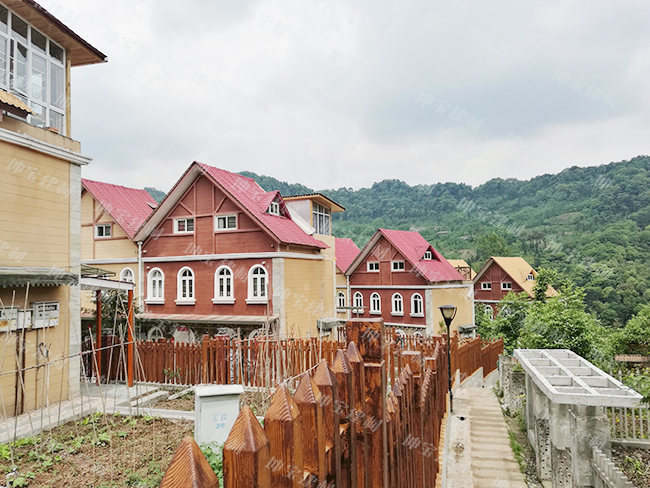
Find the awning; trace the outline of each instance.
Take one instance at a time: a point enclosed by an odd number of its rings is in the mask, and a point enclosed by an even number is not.
[[[8,112],[8,113],[12,113],[21,117],[25,117],[29,114],[34,114],[34,111],[15,95],[4,90],[0,90],[0,108]]]
[[[31,267],[0,267],[0,286],[5,287],[13,287],[30,285],[31,286],[52,286],[75,285],[79,283],[79,275],[64,270],[59,268]]]
[[[209,315],[187,314],[166,314],[143,313],[135,315],[137,319],[146,320],[166,321],[180,323],[199,323],[220,324],[224,323],[235,324],[253,324],[253,325],[270,323],[277,320],[279,316],[264,316],[242,315]]]
[[[100,278],[86,277],[82,277],[80,281],[82,291],[83,290],[90,290],[94,291],[101,290],[107,290],[126,291],[135,289],[135,284],[130,282],[122,281],[118,281]]]

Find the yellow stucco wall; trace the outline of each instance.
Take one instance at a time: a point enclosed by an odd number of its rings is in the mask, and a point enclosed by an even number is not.
[[[334,261],[331,255],[323,260],[284,259],[284,302],[286,322],[286,336],[293,337],[318,336],[317,319],[335,317],[334,300],[334,275],[332,267]]]
[[[440,323],[443,323],[442,328],[446,331],[442,315],[438,307],[449,304],[457,306],[457,312],[451,326],[451,330],[457,330],[458,326],[473,324],[473,299],[472,286],[471,284],[464,288],[446,288],[429,290],[432,295],[434,333],[439,334],[441,330]]]

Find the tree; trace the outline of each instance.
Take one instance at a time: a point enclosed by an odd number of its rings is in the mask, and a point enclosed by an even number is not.
[[[624,328],[619,331],[616,338],[620,351],[627,354],[642,353],[647,354],[650,350],[650,305],[645,305],[639,313],[630,319]]]
[[[475,261],[484,264],[492,256],[510,256],[510,250],[505,239],[500,235],[495,232],[492,232],[479,238],[476,244],[476,252],[477,252]]]
[[[504,340],[504,351],[510,354],[517,346],[519,337],[530,307],[531,303],[526,294],[522,293],[518,294],[510,291],[498,304],[498,313],[494,319],[492,325],[493,334],[497,337],[502,337]]]
[[[534,297],[535,301],[542,302],[546,302],[546,295],[549,286],[553,286],[558,280],[558,274],[556,270],[545,268],[540,268],[537,274],[536,278],[536,282],[533,288]]]

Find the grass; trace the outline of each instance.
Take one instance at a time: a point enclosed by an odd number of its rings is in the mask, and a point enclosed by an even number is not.
[[[512,431],[508,431],[510,441],[510,445],[520,469],[521,473],[525,475],[526,469],[526,463],[524,455],[524,450],[522,445],[517,441],[515,436]]]

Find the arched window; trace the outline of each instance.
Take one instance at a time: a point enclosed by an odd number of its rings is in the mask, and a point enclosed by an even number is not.
[[[268,303],[267,288],[267,282],[268,282],[266,269],[260,265],[256,265],[251,268],[249,272],[248,283],[248,296],[247,303]]]
[[[134,283],[134,274],[131,268],[127,267],[121,271],[119,281],[129,282],[130,283]]]
[[[411,316],[423,316],[423,300],[421,294],[416,293],[411,296]]]
[[[179,270],[177,277],[177,297],[176,304],[194,304],[195,302],[194,274],[191,268],[187,267],[184,267]]]
[[[492,307],[490,305],[486,305],[484,310],[486,315],[491,319],[493,319],[494,315],[494,311]]]
[[[373,314],[381,314],[381,299],[379,294],[375,292],[371,294],[370,299],[370,313]]]
[[[148,291],[146,303],[151,304],[160,304],[164,303],[164,274],[159,268],[151,269],[148,274],[148,282],[147,291]]]
[[[340,308],[344,308],[346,305],[346,300],[345,293],[343,292],[338,292],[337,299],[337,307]]]
[[[393,294],[391,302],[392,302],[392,309],[391,314],[397,316],[403,316],[403,298],[401,294],[397,293],[396,293],[394,294]]]
[[[215,273],[215,287],[213,303],[231,304],[234,303],[233,286],[233,274],[231,269],[227,266],[220,266]]]
[[[363,297],[361,293],[357,291],[354,295],[354,305],[357,309],[352,312],[362,314],[364,313],[363,308]]]

